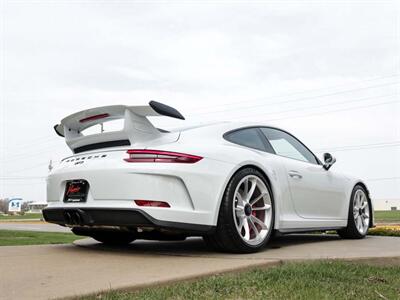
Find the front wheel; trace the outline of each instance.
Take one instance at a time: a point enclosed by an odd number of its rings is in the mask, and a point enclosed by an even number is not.
[[[348,216],[348,223],[346,228],[341,229],[337,231],[339,235],[343,238],[350,239],[359,239],[364,238],[367,234],[368,230],[370,226],[370,216],[371,218],[370,203],[367,194],[366,190],[361,186],[357,184],[353,190],[351,197]]]
[[[262,173],[256,169],[252,168],[246,168],[237,172],[230,181],[225,191],[222,201],[216,230],[214,234],[204,237],[206,242],[218,250],[237,253],[249,253],[258,251],[264,247],[268,241],[273,231],[274,217],[274,204],[269,184]]]

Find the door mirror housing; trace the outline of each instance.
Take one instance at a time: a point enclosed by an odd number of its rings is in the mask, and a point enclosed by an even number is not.
[[[323,157],[324,159],[324,163],[323,167],[325,170],[329,170],[336,161],[336,158],[334,157],[329,153],[324,153]]]

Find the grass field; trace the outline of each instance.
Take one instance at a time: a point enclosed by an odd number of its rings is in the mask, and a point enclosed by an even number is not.
[[[379,225],[374,228],[370,228],[368,232],[368,235],[383,236],[391,236],[400,237],[400,226],[396,225],[397,226],[383,225]]]
[[[282,266],[256,270],[235,274],[222,275],[214,276],[192,282],[172,284],[162,287],[149,288],[135,292],[110,292],[76,299],[87,300],[97,300],[101,299],[110,300],[145,299],[250,299],[400,299],[400,266],[378,266],[356,263],[334,261],[330,262],[324,261],[322,262],[298,263],[286,264]]]
[[[0,246],[30,245],[51,244],[61,244],[70,243],[79,238],[75,235],[71,233],[60,233],[44,232],[24,231],[0,230]]]
[[[375,211],[375,221],[379,223],[399,223],[400,225],[400,210],[396,210],[398,211]]]
[[[40,213],[28,213],[24,215],[6,215],[0,214],[0,221],[3,220],[18,220],[35,219],[40,219],[42,218],[42,214]]]

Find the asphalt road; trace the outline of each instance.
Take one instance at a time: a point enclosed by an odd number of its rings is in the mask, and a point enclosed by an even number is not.
[[[238,255],[211,252],[206,248],[201,239],[191,239],[181,242],[159,242],[137,241],[126,247],[108,247],[98,243],[91,239],[80,240],[73,245],[13,246],[0,247],[0,299],[44,299],[76,296],[111,289],[128,289],[192,278],[218,273],[254,267],[279,264],[284,261],[295,260],[338,258],[347,259],[381,257],[400,257],[400,238],[386,237],[368,237],[362,240],[342,240],[335,236],[319,235],[291,235],[275,239],[265,251],[256,254]]]
[[[12,221],[14,222],[6,221],[0,221],[0,230],[17,230],[36,231],[57,232],[72,232],[69,228],[54,224],[46,223],[38,221],[33,222],[29,221]]]

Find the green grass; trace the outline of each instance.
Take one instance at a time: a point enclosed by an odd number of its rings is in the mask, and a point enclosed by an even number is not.
[[[8,215],[0,214],[0,221],[3,220],[18,220],[35,219],[40,219],[42,218],[42,214],[40,213],[26,213],[28,214],[20,215]]]
[[[400,227],[398,226],[394,227],[394,226],[392,227],[380,227],[370,228],[368,232],[368,235],[377,236],[389,236],[400,237]]]
[[[61,244],[70,243],[79,238],[75,235],[71,233],[60,233],[44,232],[24,231],[4,230],[0,230],[0,246],[30,245],[51,244]]]
[[[375,211],[375,221],[381,223],[400,223],[400,210],[396,210],[398,211]]]
[[[148,288],[135,292],[111,292],[76,299],[89,300],[97,300],[101,299],[110,300],[145,299],[233,299],[400,299],[400,267],[396,266],[384,267],[348,262],[330,261],[302,263],[292,263],[277,267],[256,270],[235,274],[213,276],[211,277],[192,282],[172,284],[167,286]]]

